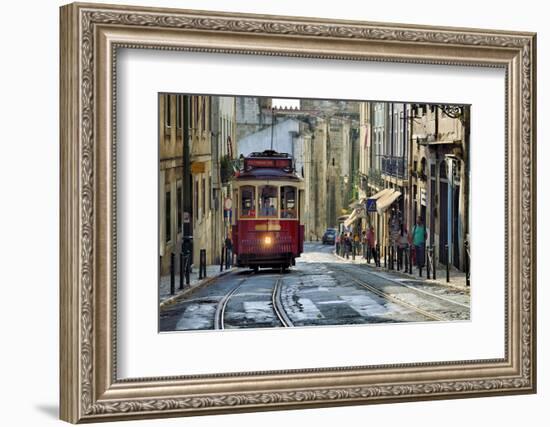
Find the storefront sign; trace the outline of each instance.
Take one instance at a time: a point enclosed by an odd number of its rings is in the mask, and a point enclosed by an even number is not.
[[[193,162],[191,165],[191,173],[194,174],[204,173],[205,171],[205,162]]]

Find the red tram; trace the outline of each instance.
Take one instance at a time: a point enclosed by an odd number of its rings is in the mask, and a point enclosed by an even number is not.
[[[296,174],[292,157],[288,154],[268,150],[253,153],[244,159],[244,165],[234,179],[233,194],[236,210],[232,233],[233,246],[238,266],[251,268],[256,271],[261,267],[271,267],[286,269],[295,263],[295,259],[303,252],[304,226],[302,222],[304,197],[304,180]]]

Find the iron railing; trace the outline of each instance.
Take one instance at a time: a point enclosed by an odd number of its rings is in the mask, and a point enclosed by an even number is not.
[[[377,187],[382,188],[384,185],[384,181],[381,176],[381,171],[373,168],[374,169],[369,169],[368,173],[368,177],[369,183]]]
[[[407,170],[405,162],[403,157],[389,156],[383,156],[381,160],[382,172],[383,174],[403,179],[407,178]]]

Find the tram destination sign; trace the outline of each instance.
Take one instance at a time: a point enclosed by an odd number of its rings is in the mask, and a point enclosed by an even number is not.
[[[262,159],[254,158],[252,159],[246,159],[245,164],[246,168],[258,168],[256,167],[265,168],[287,168],[291,167],[291,159]]]

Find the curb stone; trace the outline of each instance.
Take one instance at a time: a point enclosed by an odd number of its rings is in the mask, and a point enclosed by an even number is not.
[[[204,279],[196,284],[186,288],[180,292],[172,296],[161,302],[160,302],[159,306],[160,310],[162,310],[169,306],[174,304],[180,300],[192,295],[199,289],[201,289],[208,285],[216,279],[237,270],[237,267],[232,267],[228,270],[226,270],[214,276],[210,276]]]

